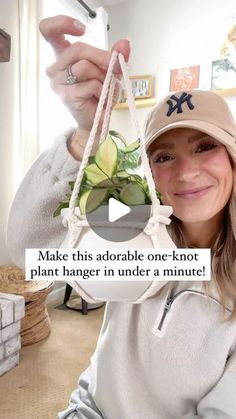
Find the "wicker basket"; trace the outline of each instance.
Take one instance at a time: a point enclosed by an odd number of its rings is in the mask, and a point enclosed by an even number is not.
[[[16,267],[10,266],[0,266],[0,292],[4,292],[12,294],[22,295],[25,299],[25,316],[21,322],[21,340],[22,346],[24,346],[35,343],[47,337],[50,332],[50,321],[45,301],[47,296],[51,291],[53,285],[53,281],[26,281],[25,278],[24,271]]]

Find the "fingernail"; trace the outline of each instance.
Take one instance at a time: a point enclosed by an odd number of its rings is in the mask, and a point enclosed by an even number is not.
[[[84,24],[77,20],[74,20],[74,26],[78,29],[84,32],[85,32],[86,28],[86,26]]]
[[[126,39],[128,42],[130,49],[132,47],[132,43],[131,38],[127,37]]]

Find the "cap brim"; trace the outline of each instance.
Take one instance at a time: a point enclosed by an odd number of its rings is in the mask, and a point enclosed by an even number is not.
[[[167,125],[154,134],[147,140],[146,145],[147,150],[151,144],[164,133],[172,129],[179,128],[191,128],[205,133],[211,136],[226,146],[232,156],[236,159],[236,139],[228,133],[220,128],[212,124],[203,121],[195,120],[188,120],[184,121],[180,121]]]

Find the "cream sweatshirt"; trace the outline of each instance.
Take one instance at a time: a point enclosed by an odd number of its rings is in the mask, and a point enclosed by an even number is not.
[[[66,418],[93,419],[103,418],[114,419],[236,419],[236,321],[223,322],[222,309],[216,289],[212,282],[208,301],[201,282],[184,282],[166,283],[158,293],[140,304],[111,302],[107,304],[102,327],[95,352],[91,359],[91,364],[81,376],[78,387],[72,395],[68,409],[58,414],[58,419]],[[59,247],[66,233],[60,218],[52,218],[53,211],[69,189],[68,182],[75,179],[79,164],[68,152],[66,142],[68,133],[58,138],[52,149],[43,153],[32,166],[22,183],[13,202],[9,216],[7,237],[8,245],[13,260],[17,266],[24,267],[24,251],[26,247]],[[229,304],[227,314],[231,313]]]

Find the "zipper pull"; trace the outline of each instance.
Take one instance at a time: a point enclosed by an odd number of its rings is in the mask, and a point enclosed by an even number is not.
[[[158,330],[161,330],[165,319],[166,315],[170,309],[173,301],[172,297],[168,297],[165,304],[163,312],[162,317],[158,326]]]
[[[169,311],[171,307],[173,299],[172,301],[172,297],[168,297],[166,303],[164,307],[164,311]]]

